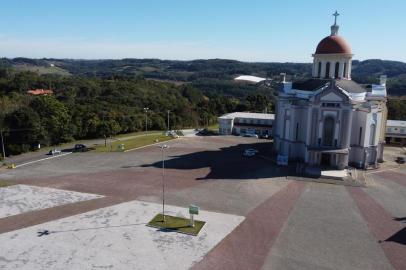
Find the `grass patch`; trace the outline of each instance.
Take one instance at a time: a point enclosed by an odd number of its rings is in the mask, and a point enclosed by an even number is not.
[[[166,215],[165,216],[165,222],[163,222],[163,215],[161,214],[157,214],[147,225],[147,226],[156,228],[164,230],[173,231],[181,233],[190,235],[197,236],[200,231],[203,227],[205,223],[206,222],[202,221],[195,220],[195,227],[191,227],[189,226],[190,222],[190,220],[185,218]]]
[[[154,131],[152,130],[145,133],[145,131],[140,131],[129,133],[119,134],[114,136],[114,138],[119,139],[129,139],[127,138],[143,135],[162,135],[164,131]]]
[[[211,125],[206,128],[206,129],[210,131],[214,131],[218,132],[219,128],[219,124],[217,123],[212,125]]]
[[[50,67],[41,66],[37,66],[25,64],[17,64],[19,65],[14,65],[14,68],[19,71],[28,71],[36,73],[40,75],[47,74],[55,74],[63,76],[71,76],[71,74],[66,70],[62,68],[54,66],[53,67],[49,66]]]
[[[0,180],[0,188],[3,187],[5,187],[15,185],[15,184],[8,181],[2,180]]]
[[[119,145],[124,144],[124,151],[129,150],[148,145],[153,144],[157,142],[161,142],[168,141],[174,138],[170,137],[172,136],[167,136],[163,135],[160,133],[155,133],[153,134],[148,134],[136,136],[133,138],[124,139],[115,141],[111,143],[108,143],[106,147],[104,145],[100,145],[95,148],[96,152],[123,152],[123,150],[119,149]]]

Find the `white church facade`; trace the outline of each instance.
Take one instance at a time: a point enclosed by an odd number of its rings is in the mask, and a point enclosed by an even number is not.
[[[362,168],[377,167],[378,163],[383,161],[383,150],[385,135],[385,127],[387,111],[386,106],[387,95],[386,90],[386,76],[381,76],[379,84],[367,85],[361,85],[351,80],[351,64],[353,55],[350,46],[338,33],[339,28],[336,22],[338,14],[335,13],[335,22],[331,29],[331,35],[320,41],[313,56],[312,78],[301,82],[287,82],[283,79],[276,106],[274,129],[274,147],[278,154],[286,157],[290,160],[300,161],[312,166],[323,166],[341,169],[351,166]]]

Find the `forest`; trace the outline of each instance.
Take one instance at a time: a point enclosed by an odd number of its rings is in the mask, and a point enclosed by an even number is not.
[[[95,138],[145,130],[145,108],[149,108],[148,113],[148,130],[165,130],[167,113],[169,109],[171,129],[179,129],[189,127],[200,127],[216,123],[218,115],[233,111],[272,112],[277,94],[277,78],[281,72],[287,73],[290,80],[299,80],[310,76],[311,64],[303,63],[248,63],[231,60],[215,59],[211,60],[177,61],[150,59],[94,60],[3,58],[0,62],[0,128],[4,136],[7,156],[31,150],[39,143],[46,145],[54,145],[78,139]],[[387,74],[389,98],[388,107],[390,119],[406,119],[406,100],[401,97],[406,95],[406,64],[401,62],[379,60],[353,61],[353,78],[359,83],[376,83],[380,74]],[[241,74],[260,76],[275,80],[269,86],[236,82],[232,79]],[[35,96],[27,95],[27,89],[52,89],[55,94],[46,96]]]
[[[117,134],[145,130],[145,113],[144,108],[148,108],[148,130],[166,130],[166,123],[167,111],[170,110],[170,117],[171,129],[179,129],[187,127],[199,127],[210,124],[216,123],[218,115],[237,110],[244,111],[272,110],[271,90],[255,90],[242,98],[234,98],[221,95],[213,95],[209,98],[190,84],[180,85],[141,78],[134,78],[115,76],[111,78],[84,77],[74,76],[65,77],[50,75],[41,75],[31,72],[12,73],[2,70],[0,77],[0,122],[6,144],[6,154],[11,155],[28,151],[38,144],[45,145],[55,145],[74,140],[88,138],[98,138]],[[48,88],[51,85],[55,95],[37,96],[26,95],[27,89]]]

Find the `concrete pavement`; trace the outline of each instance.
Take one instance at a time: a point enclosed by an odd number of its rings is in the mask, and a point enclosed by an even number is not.
[[[297,269],[405,269],[406,257],[406,224],[402,221],[406,220],[406,169],[400,168],[368,175],[367,187],[349,187],[327,184],[290,180],[283,176],[283,171],[268,161],[257,157],[252,159],[241,157],[244,148],[258,148],[262,154],[269,150],[269,141],[231,136],[205,137],[198,136],[169,142],[170,147],[165,154],[167,168],[165,173],[166,195],[167,203],[180,207],[194,203],[206,211],[223,213],[245,217],[244,221],[222,241],[194,265],[198,269],[222,267],[222,269]],[[25,184],[104,195],[103,198],[40,210],[0,219],[0,232],[18,233],[20,229],[124,202],[136,200],[159,203],[162,198],[161,152],[156,146],[127,153],[78,153],[0,173],[0,178]],[[113,253],[105,253],[107,257]]]

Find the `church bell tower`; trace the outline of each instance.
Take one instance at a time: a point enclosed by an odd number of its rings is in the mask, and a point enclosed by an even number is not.
[[[312,75],[314,78],[327,79],[344,79],[351,80],[351,66],[353,54],[352,55],[351,49],[347,42],[340,36],[338,34],[339,27],[337,24],[337,18],[340,14],[336,11],[333,15],[335,18],[334,23],[331,27],[331,34],[320,41],[316,49],[316,52],[312,55],[314,59],[313,62],[313,68]]]

